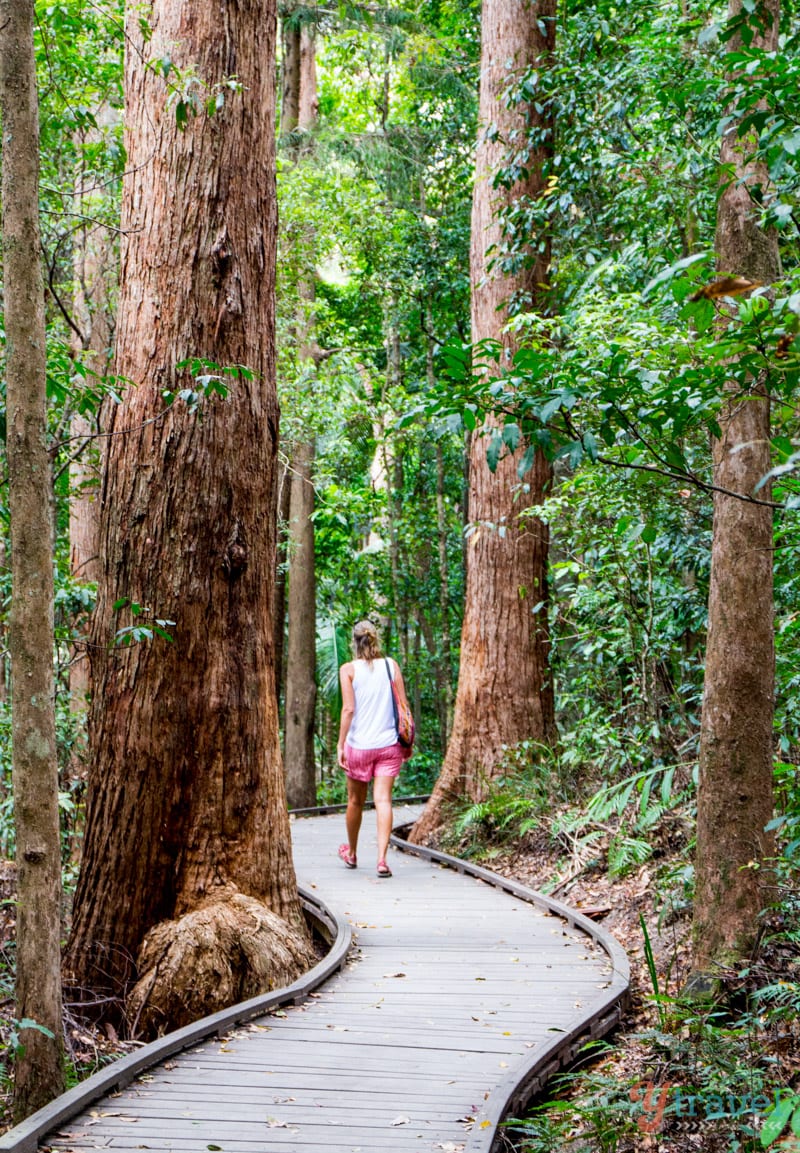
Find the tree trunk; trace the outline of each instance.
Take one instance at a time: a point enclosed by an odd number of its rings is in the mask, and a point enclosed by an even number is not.
[[[274,630],[276,695],[280,712],[282,703],[285,699],[285,659],[286,597],[288,554],[287,545],[291,495],[291,474],[288,466],[283,466],[280,470],[278,505],[279,510],[276,573],[276,579],[274,595]]]
[[[316,604],[313,464],[315,456],[315,440],[311,437],[295,446],[292,456],[289,545],[288,646],[286,679],[285,738],[286,789],[290,808],[312,806],[316,803],[316,762],[314,741],[316,706]],[[289,28],[284,35],[291,66],[285,75],[284,94],[287,105],[282,114],[283,131],[310,133],[316,124],[317,95],[314,39],[308,28]],[[314,365],[313,344],[313,307],[315,295],[311,271],[298,285],[300,308],[297,319],[297,366],[301,383],[306,370]],[[303,150],[299,146],[293,149],[294,161],[299,161]],[[313,368],[309,380],[309,400],[313,400]]]
[[[75,211],[87,218],[73,236],[73,315],[77,332],[73,333],[73,357],[83,357],[87,368],[99,376],[104,376],[109,372],[113,343],[113,310],[109,290],[112,280],[116,284],[119,272],[117,254],[109,229],[89,219],[92,213],[91,191],[96,178],[83,158],[77,169],[75,180]],[[69,470],[70,488],[69,511],[70,570],[73,578],[82,583],[98,583],[101,570],[99,558],[100,504],[100,455],[102,440],[93,439],[101,424],[99,411],[92,422],[79,412],[72,415],[69,432],[76,446]],[[71,782],[85,781],[87,766],[86,719],[91,688],[89,650],[90,621],[82,613],[73,623],[75,641],[71,649],[69,671],[70,709],[80,723],[75,725],[75,738],[71,746],[68,773]],[[83,845],[83,809],[82,805],[70,827],[69,860],[77,868]],[[100,143],[101,131],[92,127],[87,134],[76,134],[76,150],[80,156],[86,143]],[[116,110],[102,105],[95,114],[99,126],[110,128],[116,120]],[[76,451],[82,442],[82,452]]]
[[[275,577],[278,414],[274,371],[274,270],[276,227],[273,138],[275,10],[271,0],[245,0],[235,5],[157,0],[150,10],[151,39],[145,44],[135,8],[127,18],[126,101],[127,172],[123,192],[123,247],[116,372],[134,383],[111,415],[101,498],[101,578],[93,630],[93,692],[89,730],[91,757],[86,837],[67,958],[71,984],[112,999],[129,995],[128,1014],[143,1034],[175,1027],[240,997],[292,980],[312,958],[298,901],[285,800],[274,677],[273,583]],[[191,65],[210,90],[234,74],[242,86],[212,119],[202,106],[181,131],[163,81],[145,62],[170,56],[180,69]],[[199,417],[177,401],[165,415],[163,392],[194,385],[192,371],[178,366],[193,356],[223,366],[247,365],[248,375],[230,379],[229,396],[208,398]],[[165,619],[172,638],[114,645],[117,630]],[[258,943],[253,942],[254,906],[265,906],[285,922],[259,918]],[[199,916],[207,948],[196,949]]]
[[[703,989],[719,964],[735,963],[750,953],[758,937],[759,914],[767,902],[761,863],[773,853],[772,839],[764,828],[773,815],[773,704],[774,698],[773,511],[717,492],[714,496],[713,540],[698,793],[697,846],[693,933],[693,987]],[[716,245],[718,271],[769,284],[780,276],[777,234],[758,227],[759,203],[750,197],[752,187],[768,188],[767,167],[747,159],[754,142],[738,137],[735,123],[727,128],[721,148],[722,191],[718,206]],[[713,444],[714,484],[750,496],[770,467],[770,410],[764,382],[755,380],[747,393],[731,382],[720,422],[722,437]],[[755,36],[754,45],[773,52],[777,47],[780,0],[767,0],[759,6],[769,29]],[[729,18],[741,14],[742,0],[730,0]],[[769,500],[768,485],[757,496]]]
[[[23,1050],[15,1057],[14,1117],[18,1122],[60,1093],[64,1087],[61,984],[60,927],[61,878],[53,666],[54,597],[52,556],[51,479],[47,446],[45,317],[39,229],[39,129],[33,32],[34,12],[33,0],[0,0],[0,115],[2,119],[2,241],[6,371],[7,441],[12,572],[11,622],[13,782],[18,874],[16,916],[16,1019],[37,1024],[19,1029]]]
[[[453,701],[450,637],[449,633],[450,617],[449,570],[447,552],[447,524],[444,483],[445,482],[444,457],[441,442],[437,442],[436,450],[437,472],[436,502],[437,510],[437,537],[439,564],[439,606],[441,622],[441,653],[436,657],[438,673],[441,689],[439,696],[439,719],[442,751],[446,749],[452,724]]]
[[[74,355],[89,352],[87,368],[101,376],[106,375],[110,366],[112,338],[112,317],[107,284],[108,266],[112,258],[112,246],[109,231],[101,225],[85,223],[76,233],[73,242],[74,297],[73,310],[76,323],[82,335],[73,341]],[[70,566],[73,577],[86,582],[96,582],[100,575],[99,552],[99,464],[96,443],[87,440],[85,451],[70,464],[70,497],[69,512]],[[89,661],[84,643],[74,655],[70,668],[70,691],[72,708],[79,712],[85,711],[89,689]],[[82,164],[76,177],[75,188],[76,212],[83,213],[87,207],[84,202],[94,182],[92,174]],[[69,435],[76,440],[90,437],[96,430],[84,415],[74,414]],[[102,123],[112,121],[108,108],[98,110],[97,118]],[[92,130],[93,141],[98,138],[97,130]]]
[[[546,606],[548,533],[546,527],[534,518],[519,522],[519,514],[542,499],[552,471],[540,452],[524,480],[528,490],[519,490],[518,456],[508,455],[493,474],[488,470],[485,440],[473,436],[470,449],[469,524],[473,530],[467,542],[466,589],[459,678],[452,732],[443,768],[430,801],[411,835],[416,842],[429,841],[443,822],[447,800],[465,794],[476,801],[484,795],[485,782],[496,773],[502,747],[528,738],[550,742],[554,728],[554,703],[548,672],[548,634]],[[489,269],[487,252],[502,240],[497,211],[521,197],[537,197],[543,189],[548,146],[542,145],[528,158],[529,177],[509,189],[492,189],[492,174],[503,162],[509,140],[535,126],[546,131],[547,125],[532,106],[507,108],[503,93],[516,73],[538,61],[545,67],[555,43],[555,1],[483,0],[479,121],[484,130],[478,142],[471,228],[472,343],[491,338],[502,342],[507,364],[515,349],[513,338],[503,333],[509,299],[515,298],[530,308],[543,306],[540,286],[548,282],[550,257],[548,246],[531,252],[531,266],[506,277],[497,266]]]
[[[289,621],[285,721],[285,756],[287,797],[290,807],[310,807],[316,803],[316,794],[314,736],[316,695],[316,618],[315,614],[316,592],[314,561],[314,536],[312,515],[314,510],[313,461],[313,442],[297,445],[294,453],[291,483],[290,531],[291,551],[289,586]]]
[[[8,687],[7,674],[8,670],[7,655],[7,626],[5,612],[0,617],[0,703],[5,704],[8,699]],[[8,567],[8,560],[6,526],[1,526],[0,531],[0,571],[5,572]],[[5,453],[0,451],[0,461],[5,466]]]

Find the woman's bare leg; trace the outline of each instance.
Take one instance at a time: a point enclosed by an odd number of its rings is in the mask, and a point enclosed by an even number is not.
[[[363,814],[363,807],[366,799],[368,786],[367,782],[358,781],[348,777],[347,781],[348,791],[348,801],[346,813],[346,828],[350,852],[354,858],[357,852],[357,845]]]
[[[394,777],[382,777],[374,777],[373,786],[373,798],[375,803],[377,823],[378,861],[385,860],[388,848],[392,825],[392,791],[394,783]]]

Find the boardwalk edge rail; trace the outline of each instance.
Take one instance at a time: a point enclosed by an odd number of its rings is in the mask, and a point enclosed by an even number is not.
[[[286,1004],[301,1002],[345,964],[352,942],[352,930],[347,922],[338,918],[320,898],[303,887],[298,886],[302,906],[312,928],[331,944],[329,950],[320,962],[290,985],[266,994],[260,995],[203,1018],[185,1027],[170,1033],[117,1060],[58,1097],[0,1137],[0,1152],[5,1153],[35,1153],[42,1138],[65,1124],[98,1098],[126,1087],[139,1074],[178,1052],[194,1045],[213,1035],[223,1035],[234,1027]]]
[[[486,869],[440,851],[411,843],[405,838],[412,825],[398,825],[393,831],[390,842],[395,848],[468,875],[514,896],[566,921],[570,926],[582,930],[607,953],[613,968],[606,996],[589,1018],[579,1014],[566,1029],[533,1049],[522,1068],[511,1072],[493,1089],[466,1140],[465,1153],[498,1153],[501,1148],[513,1145],[505,1136],[503,1124],[509,1118],[522,1113],[531,1100],[541,1092],[549,1079],[572,1064],[587,1042],[598,1040],[613,1030],[620,1021],[628,1004],[630,976],[629,960],[623,948],[613,936],[580,912],[535,890]]]

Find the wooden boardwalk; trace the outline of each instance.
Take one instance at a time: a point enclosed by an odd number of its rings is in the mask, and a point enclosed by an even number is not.
[[[344,832],[342,815],[293,820],[292,826],[298,879],[352,923],[356,944],[344,969],[303,1003],[257,1019],[223,1038],[213,1037],[155,1067],[118,1094],[99,1100],[41,1143],[40,1148],[64,1151],[147,1149],[175,1153],[261,1153],[365,1153],[489,1149],[498,1132],[497,1088],[515,1083],[555,1038],[575,1038],[599,1009],[606,1009],[628,978],[583,931],[490,885],[413,856],[391,852],[392,879],[375,877],[374,815],[366,812],[357,871],[346,870],[335,854]],[[398,820],[414,815],[398,810]]]

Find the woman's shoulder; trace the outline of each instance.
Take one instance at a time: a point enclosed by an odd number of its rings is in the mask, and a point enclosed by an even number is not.
[[[343,676],[353,677],[355,669],[355,661],[349,661],[340,666],[340,675]]]

